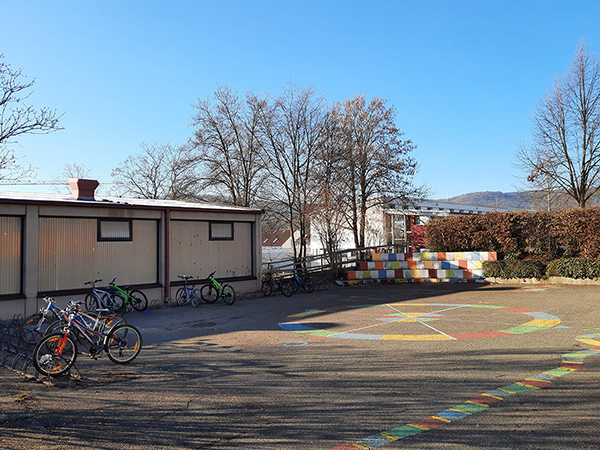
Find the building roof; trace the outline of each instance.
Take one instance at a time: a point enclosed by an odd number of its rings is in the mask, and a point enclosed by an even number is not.
[[[148,209],[178,209],[214,211],[261,214],[260,209],[195,202],[172,200],[148,199],[139,198],[141,199],[101,196],[96,196],[94,200],[89,200],[77,199],[71,195],[40,193],[0,191],[0,204],[5,203],[57,204],[73,206],[112,207],[128,207]]]
[[[281,247],[286,242],[290,239],[291,234],[289,229],[279,229],[277,230],[265,230],[263,233],[263,238],[262,247]]]
[[[461,214],[481,214],[489,212],[515,212],[521,210],[517,208],[510,208],[483,206],[460,204],[436,201],[421,201],[407,207],[397,203],[390,209],[394,209],[411,214],[434,213]]]

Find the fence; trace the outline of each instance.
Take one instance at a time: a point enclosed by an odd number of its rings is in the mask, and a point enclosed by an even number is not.
[[[295,259],[291,258],[274,261],[263,262],[262,267],[263,272],[274,271],[283,274],[292,273],[296,271],[307,273],[313,273],[330,271],[333,276],[338,276],[342,270],[355,268],[358,263],[365,260],[370,253],[402,253],[407,252],[409,246],[405,245],[385,245],[341,250],[328,254],[319,254]]]

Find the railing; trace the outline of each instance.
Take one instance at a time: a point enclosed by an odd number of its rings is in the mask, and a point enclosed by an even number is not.
[[[263,262],[263,272],[273,271],[282,274],[292,273],[296,271],[311,273],[330,271],[333,276],[338,276],[341,270],[345,269],[354,268],[359,261],[364,261],[370,253],[402,253],[407,252],[410,245],[384,245],[380,246],[375,246],[359,248],[339,250],[330,254],[322,254],[298,258],[288,258],[275,261]]]

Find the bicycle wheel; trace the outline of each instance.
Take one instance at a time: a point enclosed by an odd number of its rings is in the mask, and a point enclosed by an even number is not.
[[[127,321],[121,316],[115,314],[115,315],[101,319],[96,330],[95,331],[103,333],[108,333],[112,329],[118,326],[127,324]]]
[[[303,280],[304,283],[302,287],[303,287],[304,291],[311,293],[314,291],[314,284],[311,278],[307,277]]]
[[[77,346],[74,340],[62,333],[46,335],[36,346],[33,353],[33,362],[37,371],[47,376],[56,376],[68,371],[75,361],[77,356]]]
[[[200,304],[202,300],[200,289],[195,288],[193,291],[193,295],[194,295],[191,301],[191,302],[194,307],[198,307]]]
[[[267,280],[262,282],[261,289],[264,296],[270,296],[273,290],[273,288],[272,284],[270,280]]]
[[[201,289],[201,296],[202,298],[205,302],[210,304],[216,302],[216,301],[218,297],[217,292],[213,285],[209,285],[204,285]]]
[[[281,291],[285,297],[291,297],[294,293],[293,287],[290,281],[286,279],[281,281]]]
[[[126,312],[126,303],[124,298],[119,294],[115,293],[111,295],[105,294],[103,299],[106,303],[108,309],[112,312],[116,314],[122,314]]]
[[[64,327],[65,323],[64,322],[60,320],[56,320],[49,325],[46,330],[45,335],[55,334],[60,332]]]
[[[299,289],[299,284],[297,280],[293,275],[289,280],[290,283],[293,289],[293,293],[297,293]]]
[[[234,289],[231,285],[225,284],[227,285],[223,285],[221,296],[223,296],[223,299],[226,304],[231,305],[235,302],[235,298],[236,298]]]
[[[19,336],[26,344],[35,345],[42,338],[51,322],[43,313],[36,313],[27,317],[19,326]]]
[[[90,293],[86,295],[85,300],[85,307],[87,311],[94,311],[100,308],[101,306],[99,300],[94,294]]]
[[[146,295],[142,292],[138,290],[133,290],[129,292],[129,297],[132,302],[134,309],[138,311],[142,311],[146,310],[148,303]]]
[[[137,357],[141,350],[142,346],[142,338],[141,334],[137,328],[131,325],[121,325],[112,329],[108,336],[105,339],[105,349],[110,360],[117,364],[125,364],[130,362]]]
[[[176,300],[178,304],[178,305],[182,306],[186,303],[188,299],[187,290],[183,287],[182,287],[177,290],[176,296]]]

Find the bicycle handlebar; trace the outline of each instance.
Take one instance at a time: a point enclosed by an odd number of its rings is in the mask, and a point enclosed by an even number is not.
[[[191,279],[194,277],[192,276],[182,275],[178,275],[178,277],[185,280]]]
[[[103,280],[101,279],[97,279],[97,280],[85,282],[84,285],[89,285],[87,284],[94,285],[96,283],[100,282]]]
[[[75,302],[71,300],[72,301],[69,301],[66,308],[64,309],[67,311],[75,311],[77,310],[77,306],[82,304],[84,302],[80,301],[77,301]]]

